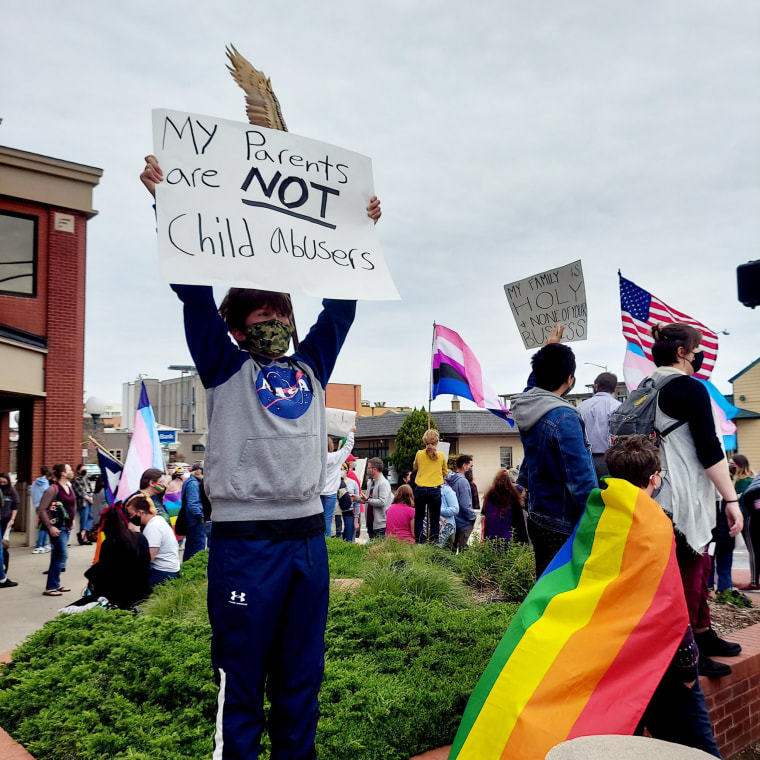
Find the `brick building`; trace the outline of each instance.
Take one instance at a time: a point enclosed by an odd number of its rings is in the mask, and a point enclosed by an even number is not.
[[[82,400],[83,396],[85,288],[87,221],[95,215],[91,196],[103,173],[100,169],[0,146],[0,472],[9,469],[9,416],[18,411],[17,488],[25,500],[27,486],[37,477],[41,465],[64,461],[74,465],[80,460],[83,436]],[[16,528],[23,530],[29,528],[29,511],[21,509]]]

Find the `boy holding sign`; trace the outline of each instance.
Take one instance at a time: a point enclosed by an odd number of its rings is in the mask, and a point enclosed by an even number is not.
[[[211,287],[172,285],[184,305],[185,330],[190,351],[207,393],[208,429],[204,485],[213,505],[212,538],[208,568],[208,605],[212,634],[211,655],[219,688],[214,757],[224,760],[256,759],[264,723],[264,690],[271,702],[268,720],[273,758],[316,758],[314,743],[318,716],[318,695],[322,679],[329,582],[322,502],[326,456],[325,388],[355,314],[356,301],[325,299],[321,314],[303,342],[298,342],[290,297],[286,293],[231,288],[217,312]],[[152,195],[163,176],[155,156],[148,156],[141,179]],[[376,222],[381,216],[379,200],[373,196],[366,212]],[[286,356],[291,338],[296,351]],[[232,346],[228,333],[239,345]]]

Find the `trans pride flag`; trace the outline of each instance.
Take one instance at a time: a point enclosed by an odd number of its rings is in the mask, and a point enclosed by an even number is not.
[[[629,391],[633,390],[656,369],[651,352],[653,340],[650,333],[651,327],[659,323],[667,324],[678,322],[689,324],[699,330],[703,335],[702,346],[705,356],[702,369],[694,377],[705,385],[710,397],[714,415],[718,423],[723,439],[724,448],[728,451],[737,449],[736,425],[731,421],[740,410],[728,402],[709,379],[717,358],[718,340],[717,334],[698,321],[672,308],[619,273],[621,310],[623,334],[627,341],[626,351],[623,364],[624,378]]]
[[[497,395],[483,377],[480,364],[468,346],[457,333],[441,325],[434,325],[434,335],[432,353],[432,361],[431,400],[442,394],[457,395],[474,401],[479,407],[484,408],[506,421],[514,428],[514,422]]]
[[[131,440],[117,494],[117,499],[122,500],[139,490],[139,482],[143,472],[150,468],[164,469],[163,459],[156,421],[144,384],[141,381],[141,391],[135,417]]]
[[[448,759],[453,760],[543,760],[547,752],[558,743],[581,736],[607,734],[632,734],[687,628],[688,616],[676,557],[672,524],[659,506],[644,491],[623,480],[607,478],[605,488],[592,491],[578,526],[523,602],[469,700]]]

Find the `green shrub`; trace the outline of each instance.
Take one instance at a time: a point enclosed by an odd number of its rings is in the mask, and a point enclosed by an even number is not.
[[[389,566],[377,565],[366,573],[364,583],[358,590],[359,594],[372,596],[385,593],[400,597],[408,597],[424,603],[436,601],[453,608],[464,608],[473,605],[472,595],[460,579],[447,569],[433,565],[418,564],[400,560]]]
[[[347,542],[336,538],[327,541],[330,578],[358,578],[362,577],[365,562],[367,558],[367,547],[360,544]]]
[[[181,578],[160,588],[139,613],[97,610],[52,620],[14,652],[13,661],[0,669],[0,711],[3,727],[40,760],[192,760],[210,757],[216,706],[216,690],[210,660],[210,630],[205,615],[206,551],[182,566]],[[326,661],[317,744],[320,757],[332,760],[400,760],[452,741],[468,697],[515,612],[511,604],[472,605],[467,591],[451,570],[473,551],[455,557],[433,548],[413,546],[390,540],[365,548],[328,540],[331,567],[345,578],[351,568],[368,578],[356,592],[331,593],[326,634]],[[265,734],[261,758],[268,757],[268,741]]]
[[[491,590],[500,589],[511,602],[521,602],[535,583],[535,564],[533,550],[528,546],[512,540],[507,545],[502,539],[489,539],[471,545],[468,550],[457,555],[459,570],[464,581],[467,585],[480,590]]]

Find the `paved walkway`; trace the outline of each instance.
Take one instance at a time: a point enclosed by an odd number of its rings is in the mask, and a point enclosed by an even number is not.
[[[49,568],[50,554],[32,554],[32,548],[22,545],[25,535],[12,533],[8,577],[19,584],[16,588],[0,589],[0,653],[9,651],[21,644],[25,638],[43,626],[45,622],[56,616],[61,608],[80,598],[87,584],[83,573],[92,563],[95,546],[78,546],[76,536],[72,536],[66,572],[61,575],[62,584],[73,590],[60,597],[47,597],[42,594],[45,588],[46,576],[41,573]]]

